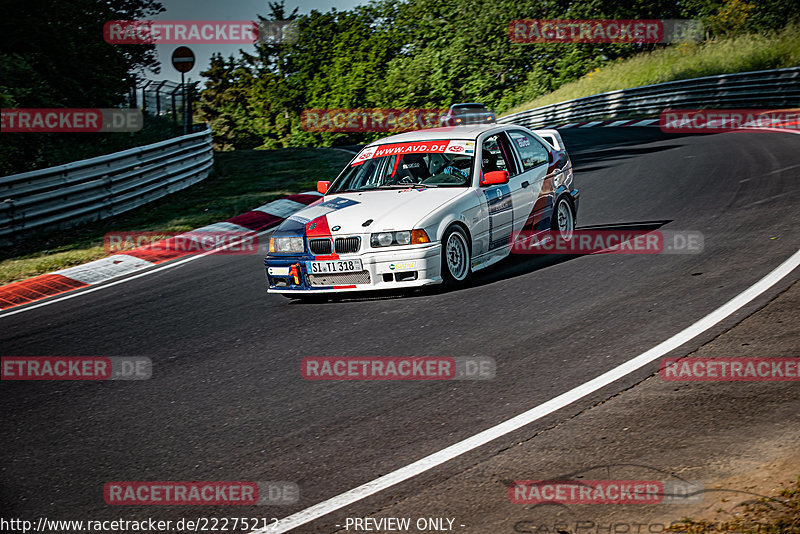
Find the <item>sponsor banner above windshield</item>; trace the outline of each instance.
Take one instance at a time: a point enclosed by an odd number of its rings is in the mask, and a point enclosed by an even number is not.
[[[400,155],[412,153],[439,153],[460,154],[472,156],[475,150],[475,142],[466,140],[444,140],[440,141],[428,141],[401,143],[374,146],[363,149],[354,160],[353,165],[356,165],[370,159],[399,154]]]

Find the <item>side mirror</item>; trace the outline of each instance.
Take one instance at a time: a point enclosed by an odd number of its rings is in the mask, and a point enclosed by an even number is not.
[[[503,184],[508,183],[509,179],[509,175],[508,171],[502,170],[500,171],[492,171],[485,174],[482,181],[482,185],[490,185]]]
[[[328,190],[332,182],[328,181],[318,181],[316,186],[317,190],[319,193],[324,195]]]

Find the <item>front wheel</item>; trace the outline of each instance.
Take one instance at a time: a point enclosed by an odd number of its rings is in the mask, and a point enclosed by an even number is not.
[[[453,286],[458,286],[466,284],[472,274],[470,249],[467,236],[464,230],[457,226],[451,226],[445,233],[442,239],[442,265],[441,269],[442,273],[442,277],[446,285]]]
[[[575,225],[575,215],[571,204],[567,198],[562,196],[557,202],[552,219],[551,228],[552,232],[559,232],[564,239],[569,240],[572,238]]]

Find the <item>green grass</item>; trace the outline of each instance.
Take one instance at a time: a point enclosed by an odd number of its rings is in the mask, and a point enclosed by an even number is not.
[[[800,66],[800,24],[795,23],[772,35],[755,34],[696,43],[684,43],[610,63],[573,82],[568,83],[556,90],[509,110],[508,114],[614,90],[712,75]]]
[[[315,189],[316,180],[333,179],[352,157],[346,152],[327,149],[284,149],[280,150],[244,150],[215,153],[215,172],[207,179],[186,189],[116,217],[70,229],[29,235],[17,245],[0,249],[0,285],[99,259],[107,255],[102,245],[104,233],[116,231],[149,231],[182,232],[227,219],[284,196]]]

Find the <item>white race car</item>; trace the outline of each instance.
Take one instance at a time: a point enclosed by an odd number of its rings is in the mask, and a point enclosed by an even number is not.
[[[474,271],[490,266],[509,255],[515,236],[541,231],[571,233],[575,225],[579,195],[573,184],[572,165],[556,130],[530,130],[513,124],[433,128],[395,135],[376,141],[361,150],[333,182],[318,181],[317,189],[324,197],[288,218],[272,234],[265,262],[269,291],[299,298],[319,293],[406,288],[441,283],[456,285],[465,283]]]

